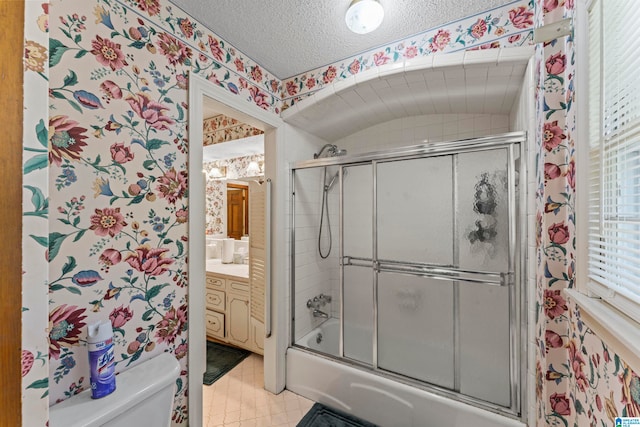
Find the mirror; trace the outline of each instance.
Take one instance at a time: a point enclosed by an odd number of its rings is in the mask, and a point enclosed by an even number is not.
[[[232,183],[227,183],[227,196],[226,200],[227,208],[227,234],[229,238],[239,239],[243,236],[249,234],[249,190],[247,185]]]

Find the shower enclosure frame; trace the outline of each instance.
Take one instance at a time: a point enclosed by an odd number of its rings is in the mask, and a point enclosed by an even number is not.
[[[520,420],[526,419],[526,409],[527,347],[527,328],[526,324],[527,298],[526,246],[527,242],[527,184],[526,180],[527,132],[512,132],[499,135],[418,145],[337,157],[328,157],[295,162],[290,166],[291,212],[290,245],[291,254],[290,289],[291,300],[290,347],[370,372],[376,375],[415,387],[496,413]],[[378,340],[378,286],[377,281],[378,275],[374,273],[373,292],[373,344],[371,365],[344,356],[344,265],[357,265],[371,267],[377,274],[381,271],[393,271],[393,262],[378,263],[377,244],[373,245],[372,259],[344,257],[343,208],[343,189],[344,167],[371,164],[373,175],[373,185],[372,190],[373,206],[377,206],[376,164],[380,162],[415,159],[496,149],[507,148],[507,181],[514,184],[507,186],[509,225],[508,274],[485,273],[478,276],[457,268],[458,275],[452,274],[450,269],[427,268],[415,262],[415,270],[406,272],[418,276],[452,280],[454,285],[454,390],[379,368],[377,358]],[[337,166],[339,175],[339,256],[340,330],[338,355],[334,356],[296,343],[295,330],[295,229],[296,201],[295,170]],[[459,367],[459,328],[458,281],[482,283],[499,286],[509,286],[509,346],[510,408],[462,394],[460,390]],[[372,242],[377,242],[377,209],[372,210]],[[454,226],[453,235],[457,236],[458,231]],[[454,186],[456,177],[454,166]],[[515,187],[519,189],[517,198]]]

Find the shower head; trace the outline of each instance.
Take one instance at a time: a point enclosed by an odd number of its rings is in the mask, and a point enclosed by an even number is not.
[[[314,153],[314,159],[316,159],[320,158],[325,150],[326,150],[327,154],[326,157],[330,157],[339,156],[345,155],[348,152],[344,149],[338,149],[337,145],[331,144],[325,144],[318,153]]]

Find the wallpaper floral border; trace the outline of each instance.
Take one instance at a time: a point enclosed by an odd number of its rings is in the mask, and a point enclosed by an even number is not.
[[[96,23],[108,24],[112,12],[129,18],[133,26],[123,29],[121,35],[126,45],[138,50],[145,49],[154,55],[158,52],[166,56],[172,66],[182,66],[187,68],[234,94],[243,96],[247,101],[255,103],[259,107],[276,114],[280,112],[280,81],[227,42],[206,28],[206,26],[165,0],[151,0],[142,2],[138,0],[104,0],[96,4],[104,3],[105,15],[97,15]],[[182,70],[180,80],[186,80],[187,74],[186,70]],[[136,18],[143,21],[136,25]]]
[[[203,123],[204,145],[209,145],[263,134],[264,132],[249,125],[241,122],[233,118],[221,114],[208,118],[206,118]]]
[[[287,78],[282,83],[282,110],[284,110],[328,85],[376,67],[434,54],[455,52],[461,50],[470,50],[520,46],[532,43],[534,0],[517,0],[508,4],[474,16],[470,16],[426,31],[406,39],[364,52],[358,56],[349,58]]]

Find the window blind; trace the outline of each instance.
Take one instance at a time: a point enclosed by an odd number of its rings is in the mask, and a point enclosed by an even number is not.
[[[592,2],[589,12],[589,146],[588,218],[589,289],[640,322],[640,41],[640,11],[635,0],[597,0]]]

